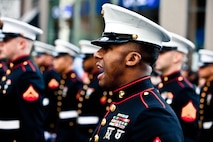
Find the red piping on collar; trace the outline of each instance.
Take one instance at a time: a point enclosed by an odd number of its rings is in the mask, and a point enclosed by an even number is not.
[[[121,87],[113,91],[114,92],[116,92],[122,89],[137,83],[138,82],[143,81],[141,80],[145,80],[151,77],[149,76],[145,76],[147,77],[144,77],[135,81],[132,82]]]

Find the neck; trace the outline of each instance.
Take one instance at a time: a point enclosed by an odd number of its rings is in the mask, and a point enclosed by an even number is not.
[[[168,68],[161,71],[162,75],[165,75],[163,76],[168,75],[181,70],[181,65],[175,65],[173,66],[172,66]]]

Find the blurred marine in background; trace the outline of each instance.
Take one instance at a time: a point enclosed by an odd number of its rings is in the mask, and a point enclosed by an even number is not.
[[[159,90],[161,95],[165,100],[169,104],[170,104],[173,109],[178,117],[182,127],[184,136],[184,142],[194,142],[198,141],[198,125],[199,103],[199,96],[196,94],[194,86],[181,74],[181,70],[184,63],[186,59],[186,56],[190,50],[193,50],[195,46],[192,42],[188,40],[183,37],[173,33],[171,33],[172,37],[171,41],[163,43],[163,47],[162,48],[159,56],[156,62],[155,69],[161,72],[161,82],[157,86]]]
[[[205,49],[200,49],[199,52],[200,57],[198,74],[200,79],[204,79],[205,81],[204,85],[202,85],[200,93],[200,108],[199,115],[200,113],[199,119],[200,137],[199,141],[202,142],[210,142],[212,141],[213,127],[213,51]]]
[[[57,133],[56,142],[76,142],[76,135],[77,131],[76,120],[78,116],[77,107],[77,95],[82,87],[83,85],[82,80],[81,80],[73,69],[73,63],[76,56],[80,53],[80,49],[76,46],[66,41],[60,39],[56,39],[58,40],[55,40],[55,51],[53,65],[55,70],[59,73],[61,78],[59,82],[59,89],[57,93],[57,109],[56,107],[59,117],[59,119],[57,129]]]
[[[33,45],[33,41],[36,39],[36,35],[42,34],[42,30],[23,22],[13,19],[5,17],[1,17],[0,20],[3,25],[0,31],[0,58],[8,60],[8,68],[6,72],[6,75],[1,78],[0,87],[0,141],[5,142],[44,142],[44,128],[43,130],[44,116],[42,103],[45,86],[43,78],[41,73],[39,69],[30,59],[30,53],[32,49]]]
[[[57,92],[59,88],[60,75],[53,69],[53,57],[52,55],[54,51],[54,46],[40,41],[35,41],[34,44],[34,49],[32,53],[33,58],[35,63],[36,63],[40,70],[43,76],[45,83],[45,91],[44,95],[43,104],[45,115],[44,130],[45,128],[45,138],[46,142],[50,142],[54,140],[56,137],[57,124],[58,120],[57,105]]]

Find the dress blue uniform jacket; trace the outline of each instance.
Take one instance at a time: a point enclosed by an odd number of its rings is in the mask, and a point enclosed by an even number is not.
[[[61,81],[60,79],[59,89],[57,93],[57,111],[59,115],[59,117],[56,142],[71,142],[69,141],[75,142],[76,140],[76,120],[78,115],[77,110],[77,95],[80,90],[81,89],[83,84],[79,77],[78,78],[77,73],[72,70],[67,73],[62,75],[61,76]]]
[[[212,141],[213,127],[213,81],[209,82],[209,81],[204,84],[205,85],[201,88],[200,97],[200,119],[199,117],[200,123],[200,142],[210,142]]]
[[[198,141],[198,134],[199,130],[198,123],[199,116],[198,118],[199,112],[199,95],[197,95],[194,88],[192,84],[183,77],[179,71],[178,71],[166,76],[161,76],[162,81],[159,85],[158,83],[158,88],[162,97],[165,99],[168,104],[172,107],[178,118],[181,124],[183,130],[184,138],[185,142],[194,142]]]
[[[108,91],[105,90],[99,85],[97,77],[100,72],[96,72],[96,73],[88,75],[89,81],[88,83],[85,83],[80,93],[80,95],[78,105],[78,111],[79,115],[77,123],[78,123],[78,131],[79,129],[78,140],[80,142],[88,142],[88,141],[90,137],[97,125],[99,121],[104,115],[105,114],[107,105],[108,105],[107,100],[109,95]]]
[[[96,141],[104,142],[108,141],[113,142],[159,142],[183,142],[183,137],[182,130],[176,115],[169,105],[163,100],[158,92],[153,86],[150,79],[150,76],[147,76],[134,81],[127,84],[113,91],[113,101],[108,112],[107,112],[91,138],[90,141]]]
[[[44,142],[43,129],[43,121],[42,100],[44,88],[44,81],[41,74],[39,70],[30,60],[30,56],[26,56],[18,59],[9,63],[8,70],[6,71],[6,75],[1,78],[0,91],[0,141],[5,142],[14,142],[12,141],[21,142]]]
[[[44,125],[45,131],[51,132],[54,133],[56,132],[57,127],[56,125],[58,120],[57,103],[57,92],[59,89],[60,74],[55,71],[52,67],[43,67],[46,69],[43,71],[43,75],[45,83],[45,90],[44,99],[43,103],[45,112],[45,121]]]

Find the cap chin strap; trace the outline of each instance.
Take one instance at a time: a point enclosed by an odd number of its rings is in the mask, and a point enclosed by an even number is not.
[[[32,40],[32,39],[25,37],[20,33],[9,33],[1,32],[0,30],[0,41],[7,41],[13,38],[20,37],[27,38],[25,39],[31,40]]]
[[[160,52],[162,53],[168,51],[177,50],[177,47],[176,46],[170,47],[166,46],[164,46],[162,47]]]
[[[135,40],[139,37],[135,34],[122,34],[111,32],[104,32],[103,34],[102,32],[102,37],[108,37],[110,41],[111,40]]]

